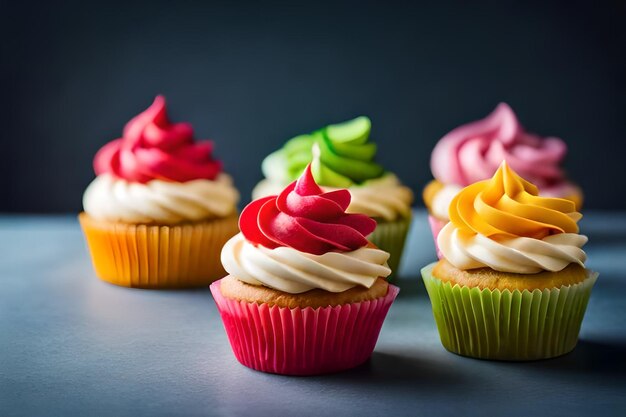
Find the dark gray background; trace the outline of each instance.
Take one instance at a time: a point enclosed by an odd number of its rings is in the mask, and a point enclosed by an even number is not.
[[[166,94],[172,120],[193,122],[198,137],[216,141],[216,154],[234,176],[246,203],[252,186],[261,178],[260,163],[263,157],[296,134],[365,113],[373,119],[373,139],[381,145],[377,159],[419,193],[431,176],[428,164],[431,149],[441,136],[458,124],[485,116],[501,100],[511,104],[528,130],[562,137],[571,145],[566,165],[571,177],[584,187],[588,208],[626,209],[624,164],[626,121],[626,7],[623,2],[603,2],[599,7],[587,2],[497,2],[424,5],[395,2],[373,3],[287,2],[169,2],[43,3],[1,1],[0,16],[2,55],[0,63],[2,160],[0,164],[0,211],[53,212],[80,210],[82,192],[93,176],[91,159],[101,145],[119,136],[126,121],[149,105],[156,93]]]

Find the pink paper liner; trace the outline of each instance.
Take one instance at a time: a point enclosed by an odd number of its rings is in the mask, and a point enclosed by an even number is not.
[[[438,258],[441,259],[443,256],[440,250],[438,245],[437,240],[438,235],[442,229],[447,223],[438,219],[431,215],[429,215],[428,218],[429,224],[431,229]]]
[[[399,292],[399,288],[390,284],[386,296],[369,301],[314,309],[310,307],[293,309],[263,304],[252,303],[225,298],[220,291],[220,281],[215,281],[210,287],[235,356],[241,364],[259,371],[287,375],[312,375],[336,372],[355,367],[365,362],[372,354],[384,320],[391,305]]]

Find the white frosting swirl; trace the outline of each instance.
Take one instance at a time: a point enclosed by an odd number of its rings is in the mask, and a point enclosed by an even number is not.
[[[98,175],[87,188],[83,196],[83,205],[86,213],[97,219],[130,223],[151,223],[172,224],[184,221],[195,221],[225,217],[236,212],[236,206],[240,195],[233,185],[232,177],[222,172],[215,180],[199,179],[186,182],[176,182],[153,180],[146,183],[129,182],[107,174]]]
[[[447,184],[442,187],[435,195],[433,198],[430,209],[432,215],[438,219],[445,220],[449,220],[449,214],[448,212],[450,204],[456,195],[464,187],[454,184]]]
[[[253,189],[251,195],[253,201],[268,196],[277,195],[281,193],[284,189],[288,183],[280,182],[272,180],[268,178],[263,178]]]
[[[298,251],[289,247],[280,247],[272,249],[250,243],[239,233],[229,240],[222,249],[221,261],[226,271],[238,279],[252,285],[261,285],[292,294],[302,293],[317,288],[332,292],[342,292],[358,285],[370,288],[378,277],[386,277],[392,272],[387,265],[388,253],[376,248],[365,247],[349,252],[329,252],[322,255],[316,255]]]
[[[352,186],[348,188],[351,195],[351,202],[346,212],[364,214],[370,217],[383,219],[387,221],[393,221],[399,218],[408,218],[411,214],[411,205],[413,201],[413,193],[409,188],[401,184],[397,176],[391,173],[387,173],[382,177],[366,181],[361,184]],[[253,201],[266,196],[279,194],[288,184],[281,183],[268,179],[264,179],[255,186],[252,193]],[[320,187],[326,192],[339,189],[331,187]]]
[[[547,236],[541,240],[523,237],[492,239],[480,234],[468,233],[456,228],[450,221],[440,232],[437,241],[439,248],[446,259],[454,266],[463,270],[486,267],[503,272],[530,274],[545,270],[554,272],[560,271],[572,262],[583,266],[586,259],[586,254],[581,248],[588,240],[586,236],[574,233],[561,233]]]

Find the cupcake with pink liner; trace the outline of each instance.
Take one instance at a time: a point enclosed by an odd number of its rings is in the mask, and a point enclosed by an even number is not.
[[[315,183],[309,165],[300,178],[289,185],[277,196],[270,196],[253,201],[242,211],[239,221],[241,232],[228,241],[222,251],[221,260],[229,275],[211,285],[211,290],[222,318],[227,335],[237,360],[245,366],[261,371],[289,375],[311,375],[335,372],[355,367],[365,362],[372,354],[385,317],[399,290],[384,279],[392,272],[387,264],[389,254],[370,243],[366,238],[376,227],[376,222],[366,215],[345,213],[352,197],[346,189],[325,192]]]
[[[84,212],[78,216],[89,247],[97,276],[106,281],[120,286],[150,288],[165,288],[207,286],[225,273],[219,259],[221,248],[225,242],[238,232],[237,204],[239,195],[230,176],[222,171],[222,164],[212,156],[213,143],[209,141],[194,141],[192,125],[185,123],[171,123],[167,117],[165,99],[159,95],[150,107],[126,124],[122,137],[105,144],[94,158],[95,178],[85,191],[83,198]]]
[[[562,167],[562,163],[568,148],[561,139],[554,137],[543,138],[533,133],[527,132],[519,122],[513,110],[505,103],[500,103],[492,113],[483,119],[460,126],[446,134],[436,145],[431,156],[431,170],[435,178],[424,189],[423,198],[429,213],[429,222],[436,245],[438,233],[449,220],[448,209],[451,201],[460,190],[475,182],[491,178],[504,159],[510,167],[539,188],[541,196],[564,198],[574,201],[579,211],[582,205],[583,196],[580,188],[568,180]],[[441,259],[441,253],[437,247],[437,254]]]

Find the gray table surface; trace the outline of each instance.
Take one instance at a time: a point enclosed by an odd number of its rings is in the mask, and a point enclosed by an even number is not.
[[[74,216],[54,217],[0,216],[0,415],[79,416],[275,415],[280,416],[350,415],[367,416],[438,415],[447,416],[534,415],[595,416],[626,415],[626,214],[591,212],[582,220],[582,230],[590,237],[587,266],[601,273],[591,298],[576,351],[558,359],[526,363],[492,362],[459,357],[444,350],[440,344],[427,297],[418,275],[420,267],[434,260],[434,251],[424,212],[417,210],[400,274],[401,294],[391,309],[371,360],[359,368],[334,375],[314,377],[287,377],[260,373],[241,366],[233,356],[209,290],[157,291],[120,288],[101,282],[94,275],[82,235]]]

